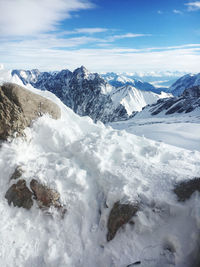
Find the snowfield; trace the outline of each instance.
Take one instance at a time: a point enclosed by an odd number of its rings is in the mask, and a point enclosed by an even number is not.
[[[141,267],[188,267],[195,266],[196,258],[199,254],[200,211],[199,207],[200,201],[200,194],[194,194],[190,200],[182,203],[177,201],[176,197],[172,190],[177,182],[193,179],[200,176],[200,152],[196,150],[188,150],[138,136],[122,130],[115,130],[109,126],[105,126],[101,123],[94,124],[88,117],[79,117],[50,92],[37,90],[28,85],[28,89],[52,100],[60,106],[62,113],[61,119],[54,120],[45,115],[33,123],[32,127],[26,129],[26,138],[17,138],[12,141],[2,143],[0,151],[0,211],[1,215],[0,226],[0,266],[11,267],[95,267],[125,267],[139,260]],[[67,213],[62,220],[54,209],[51,216],[47,216],[35,205],[30,211],[8,205],[5,194],[11,183],[9,179],[17,166],[24,168],[23,178],[28,182],[35,177],[41,182],[58,191],[61,196],[62,203],[66,205]],[[134,220],[134,224],[127,224],[118,231],[114,239],[110,243],[106,240],[108,216],[113,204],[118,200],[125,202],[141,202],[141,208]]]
[[[195,112],[197,116],[191,116],[187,114],[186,115],[166,116],[158,116],[154,117],[154,116],[143,118],[138,118],[139,114],[135,117],[126,121],[111,123],[110,125],[115,129],[121,130],[125,130],[130,133],[140,136],[148,138],[159,142],[169,144],[178,147],[190,150],[195,150],[200,151],[200,115],[198,116],[196,110]]]

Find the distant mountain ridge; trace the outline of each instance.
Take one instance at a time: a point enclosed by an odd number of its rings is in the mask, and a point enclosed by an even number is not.
[[[138,89],[147,91],[151,91],[155,93],[159,93],[162,91],[168,92],[168,88],[179,78],[185,74],[186,73],[175,71],[177,72],[172,72],[168,71],[164,72],[157,72],[151,71],[153,72],[144,72],[122,73],[118,73],[110,72],[101,74],[101,75],[107,82],[116,87],[120,87],[126,85],[131,85]]]
[[[176,96],[180,96],[183,92],[185,89],[200,85],[200,73],[196,74],[187,74],[178,79],[175,83],[173,83],[169,90],[172,94]]]
[[[61,99],[64,103],[78,114],[82,116],[88,115],[95,121],[100,120],[105,123],[117,120],[122,120],[128,118],[128,115],[131,115],[133,111],[141,111],[143,107],[149,104],[155,103],[158,99],[172,96],[169,94],[164,93],[160,94],[153,93],[150,89],[154,88],[153,86],[147,83],[143,83],[139,81],[135,82],[136,86],[144,89],[140,90],[135,87],[128,85],[116,88],[109,84],[103,77],[96,73],[91,73],[83,66],[72,72],[66,69],[59,72],[40,72],[38,69],[25,71],[23,70],[13,70],[11,75],[17,75],[25,85],[30,83],[34,87],[43,90],[47,90],[53,93]]]
[[[147,82],[143,82],[132,77],[124,74],[124,75],[122,74],[120,75],[113,72],[109,72],[111,73],[103,74],[101,75],[108,83],[115,87],[121,87],[125,85],[131,85],[138,89],[148,91],[156,91],[156,89],[154,86]]]
[[[151,105],[146,106],[140,113],[134,115],[138,118],[145,118],[151,116],[161,116],[179,114],[185,114],[193,112],[196,112],[197,115],[200,116],[200,86],[194,86],[184,90],[181,96],[169,98],[170,99],[160,99],[155,103]]]

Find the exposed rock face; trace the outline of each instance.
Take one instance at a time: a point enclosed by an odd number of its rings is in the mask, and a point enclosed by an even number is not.
[[[180,97],[174,97],[166,99],[160,99],[154,104],[145,107],[144,109],[144,113],[149,113],[152,115],[156,115],[161,113],[161,112],[165,114],[165,115],[176,114],[185,113],[189,113],[195,110],[200,108],[200,86],[194,86],[196,87],[192,87],[185,90]]]
[[[40,184],[37,180],[33,179],[31,180],[30,186],[38,203],[38,204],[41,208],[46,207],[54,206],[55,207],[61,207],[61,205],[59,201],[60,195],[59,193],[51,189],[44,185]]]
[[[18,207],[22,207],[26,209],[30,209],[32,207],[33,203],[32,197],[33,195],[26,185],[26,181],[24,180],[20,180],[16,183],[18,184],[14,184],[10,187],[6,193],[5,197],[8,201],[9,205],[12,203],[13,205]]]
[[[121,204],[119,201],[115,203],[110,213],[107,226],[108,227],[107,240],[108,241],[112,240],[115,237],[116,233],[121,226],[129,222],[131,218],[135,215],[139,209],[139,205],[137,203],[135,204],[130,203],[126,204]]]
[[[184,201],[188,200],[195,191],[196,191],[200,192],[200,178],[194,178],[194,179],[187,181],[182,182],[176,185],[174,189],[174,192],[177,196],[179,201]]]
[[[172,94],[176,96],[180,96],[184,91],[185,89],[200,85],[200,72],[199,74],[193,75],[194,74],[189,74],[185,75],[177,80],[170,88],[170,92],[172,92]]]
[[[56,104],[49,100],[43,97],[33,93],[18,85],[10,83],[6,83],[0,87],[0,139],[5,140],[10,136],[13,136],[14,133],[22,134],[23,130],[30,125],[33,120],[36,119],[46,113],[48,113],[52,118],[56,119],[60,118],[61,114],[60,109]]]
[[[81,116],[89,116],[95,121],[99,120],[105,123],[112,121],[127,119],[128,117],[126,110],[121,104],[114,104],[110,96],[107,93],[113,88],[107,82],[96,73],[90,73],[83,66],[72,72],[66,69],[59,72],[54,73],[42,72],[41,73],[36,70],[29,71],[17,70],[13,70],[12,75],[17,75],[23,82],[25,84],[29,83],[36,88],[43,90],[47,90],[53,93],[62,100],[64,104],[71,108],[74,112]]]

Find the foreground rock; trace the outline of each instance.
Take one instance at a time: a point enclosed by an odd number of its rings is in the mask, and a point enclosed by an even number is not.
[[[30,209],[32,207],[33,203],[33,202],[32,198],[33,194],[28,188],[26,185],[26,181],[24,180],[20,180],[16,183],[18,184],[13,184],[8,190],[6,193],[5,197],[8,201],[9,205],[13,204],[13,205],[18,207],[22,207],[26,209]]]
[[[26,127],[30,126],[31,122],[44,114],[49,114],[52,118],[56,119],[60,118],[61,114],[60,109],[56,104],[49,100],[39,95],[35,94],[24,88],[18,85],[11,83],[6,83],[2,86],[0,86],[0,139],[5,140],[10,136],[13,136],[16,131],[20,135]]]
[[[131,218],[135,215],[139,209],[139,207],[138,203],[133,204],[131,203],[125,204],[121,204],[119,201],[115,203],[110,213],[107,226],[108,230],[107,237],[107,241],[109,241],[113,239],[115,237],[116,233],[121,226],[129,222]]]
[[[179,201],[184,201],[188,200],[195,191],[196,191],[200,192],[200,178],[194,178],[194,179],[187,181],[182,182],[176,185],[174,189],[174,192],[177,196]]]
[[[22,179],[20,179],[17,183],[12,185],[8,190],[6,193],[5,197],[8,201],[9,205],[13,204],[13,205],[18,207],[22,207],[26,209],[30,209],[32,207],[33,203],[33,199],[35,199],[40,209],[48,211],[50,207],[53,207],[57,209],[62,218],[63,218],[66,211],[65,207],[60,203],[60,194],[56,191],[44,185],[40,184],[37,180],[33,179],[31,180],[30,184],[31,192],[29,189],[26,185],[26,181]],[[10,177],[13,179],[18,179],[20,176],[20,170],[22,169],[17,168],[16,169],[12,176]],[[47,213],[50,214],[50,212]]]
[[[38,203],[39,207],[43,208],[46,207],[54,206],[55,207],[61,207],[61,205],[59,201],[60,197],[60,194],[54,190],[47,187],[47,186],[40,184],[37,180],[33,179],[30,184],[30,186]]]

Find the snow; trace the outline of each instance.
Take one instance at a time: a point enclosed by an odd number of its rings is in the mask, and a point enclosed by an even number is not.
[[[166,118],[160,117],[152,118],[135,118],[122,122],[111,123],[111,126],[116,129],[121,130],[125,130],[130,133],[134,134],[138,136],[143,136],[150,139],[160,142],[187,149],[192,150],[196,150],[200,151],[200,135],[198,134],[200,131],[200,117],[192,117],[187,115],[185,116],[170,116]]]
[[[60,106],[62,115],[60,120],[54,120],[45,115],[33,123],[32,127],[26,129],[26,138],[19,138],[2,144],[0,151],[0,211],[1,215],[0,226],[1,231],[0,246],[0,265],[8,267],[52,267],[56,266],[63,267],[124,267],[137,261],[141,261],[140,267],[168,267],[172,266],[183,267],[189,267],[193,262],[199,242],[200,217],[199,206],[200,197],[196,194],[188,201],[184,203],[178,203],[172,191],[174,184],[179,181],[191,179],[198,176],[200,172],[200,152],[194,150],[190,151],[135,135],[122,130],[118,131],[101,123],[94,124],[88,117],[79,117],[50,92],[37,90],[28,85],[28,89],[52,100]],[[62,203],[66,205],[67,213],[62,221],[53,209],[52,216],[47,216],[35,206],[29,211],[14,207],[9,207],[4,195],[11,183],[9,179],[15,168],[20,165],[24,169],[23,178],[29,183],[32,178],[36,178],[43,183],[57,190],[61,195]],[[119,200],[125,201],[138,201],[142,202],[141,209],[134,220],[134,225],[129,224],[118,231],[114,239],[110,243],[106,241],[108,215],[114,203]]]
[[[157,94],[150,91],[145,91],[137,89],[135,87],[128,85],[122,87],[114,89],[111,93],[111,97],[116,106],[119,102],[120,103],[124,106],[129,116],[130,115],[131,115],[133,111],[141,111],[144,106],[155,103],[158,99],[163,98],[167,98],[173,96],[170,94],[168,94],[164,92],[161,92],[161,94]]]

